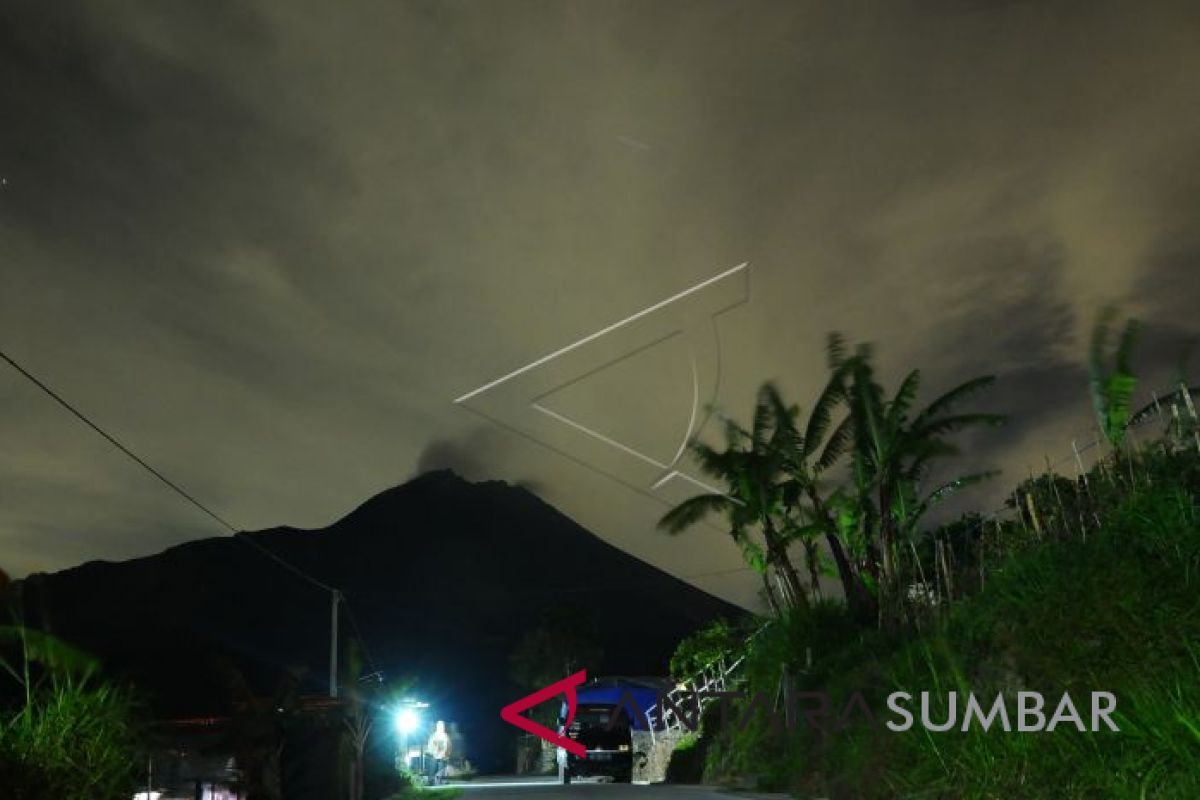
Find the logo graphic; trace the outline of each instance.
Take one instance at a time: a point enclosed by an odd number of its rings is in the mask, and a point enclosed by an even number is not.
[[[721,358],[717,327],[717,316],[748,301],[748,265],[743,263],[645,308],[457,398],[454,402],[637,490],[669,504],[700,489],[719,494],[719,490],[677,468],[690,440],[705,424],[709,407],[716,401],[721,375]],[[602,372],[617,376],[626,363],[653,351],[673,357],[671,375],[678,384],[677,418],[654,422],[655,430],[672,431],[669,438],[657,448],[629,441],[635,436],[603,433],[605,419],[587,424],[574,414],[555,407],[555,400]],[[642,390],[647,400],[657,396],[651,389]]]
[[[502,708],[500,714],[503,720],[552,744],[556,745],[581,758],[586,758],[586,747],[582,744],[532,721],[519,713],[533,707],[561,693],[566,695],[568,710],[563,727],[569,726],[575,715],[577,706],[576,687],[586,682],[586,670],[582,670],[572,675],[555,682]]]
[[[628,688],[612,706],[612,713],[604,727],[608,732],[616,729],[622,717],[628,717],[632,730],[673,730],[699,732],[703,710],[712,702],[717,702],[722,726],[744,731],[755,717],[763,720],[777,733],[804,725],[821,734],[838,733],[856,725],[900,734],[917,728],[937,732],[954,730],[990,732],[994,726],[1002,732],[1054,732],[1061,726],[1082,732],[1121,731],[1113,717],[1117,710],[1117,697],[1109,691],[1093,691],[1088,694],[1088,705],[1078,704],[1067,691],[1056,699],[1036,691],[1017,691],[1013,709],[1013,698],[999,692],[990,698],[977,696],[972,692],[963,697],[957,692],[893,692],[886,696],[887,713],[881,721],[861,691],[855,691],[839,706],[826,692],[796,691],[790,680],[781,681],[782,701],[778,693],[679,688],[657,692],[654,707],[643,709]],[[569,725],[576,712],[575,687],[585,681],[586,671],[578,672],[502,709],[501,715],[504,720],[584,758],[585,747],[528,720],[517,713],[565,691],[570,709],[565,724]]]

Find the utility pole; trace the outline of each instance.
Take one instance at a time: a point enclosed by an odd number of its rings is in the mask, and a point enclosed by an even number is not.
[[[338,666],[338,625],[340,592],[334,588],[331,592],[331,624],[329,678],[329,697],[338,698],[337,670]]]

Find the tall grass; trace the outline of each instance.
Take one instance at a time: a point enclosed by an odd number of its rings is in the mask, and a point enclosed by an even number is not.
[[[127,800],[134,790],[137,767],[134,761],[137,743],[133,704],[128,693],[98,679],[95,662],[49,635],[17,626],[0,627],[0,639],[15,656],[0,659],[0,667],[14,683],[19,701],[15,706],[0,710],[0,797],[11,800]]]

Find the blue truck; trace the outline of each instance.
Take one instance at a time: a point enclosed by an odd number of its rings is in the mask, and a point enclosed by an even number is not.
[[[646,714],[655,707],[659,694],[672,686],[668,679],[650,678],[608,677],[594,679],[580,687],[576,693],[577,703],[575,717],[567,722],[568,706],[565,700],[560,708],[558,733],[586,746],[586,757],[577,756],[560,747],[556,753],[561,781],[568,784],[577,777],[604,777],[616,781],[631,781],[635,754],[633,750],[632,730],[645,730]]]

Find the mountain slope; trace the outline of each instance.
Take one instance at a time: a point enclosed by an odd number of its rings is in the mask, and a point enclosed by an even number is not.
[[[353,618],[340,616],[344,642],[356,621],[374,660],[388,677],[412,676],[440,716],[460,720],[482,740],[495,737],[499,706],[520,694],[508,679],[508,656],[523,633],[533,627],[541,610],[554,603],[573,603],[592,613],[604,655],[603,663],[588,666],[590,673],[663,674],[674,643],[709,619],[741,611],[605,543],[527,491],[498,481],[472,484],[447,471],[430,473],[376,496],[330,527],[309,531],[279,528],[245,535],[346,595]],[[233,665],[261,691],[269,691],[285,667],[306,669],[309,690],[322,691],[328,678],[330,597],[240,541],[228,537],[193,541],[149,557],[118,563],[97,562],[23,581],[26,618],[102,656],[113,669],[137,681],[162,713],[207,712],[227,709],[230,697],[225,677]]]

